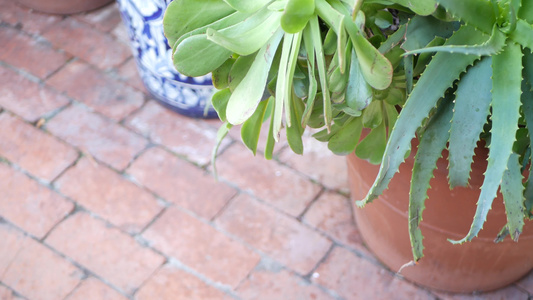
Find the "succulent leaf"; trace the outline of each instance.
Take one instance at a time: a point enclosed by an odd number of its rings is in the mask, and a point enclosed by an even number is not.
[[[173,56],[174,67],[181,73],[188,76],[193,77],[203,76],[209,73],[213,70],[219,67],[231,56],[232,52],[208,40],[206,34],[197,34],[189,37],[185,39],[177,46]],[[196,63],[202,60],[202,64]]]
[[[512,153],[509,159],[507,170],[504,172],[501,186],[501,190],[504,200],[507,218],[507,222],[506,226],[512,239],[516,242],[521,234],[524,224],[524,187],[522,183],[523,177],[521,173],[521,167],[519,163],[519,155]]]
[[[450,187],[461,186],[467,186],[469,182],[472,159],[479,136],[490,112],[490,105],[492,98],[491,90],[492,88],[492,61],[490,57],[485,57],[469,69],[459,82],[456,92],[454,117],[451,127],[449,143],[449,179]]]
[[[257,108],[252,116],[247,120],[243,124],[241,128],[241,137],[243,142],[247,148],[251,150],[254,155],[256,155],[257,147],[260,133],[270,99],[262,101],[258,104]]]
[[[415,133],[429,113],[435,106],[438,100],[444,95],[446,91],[468,66],[473,64],[479,57],[475,55],[456,55],[444,52],[438,52],[430,63],[414,88],[405,105],[400,115],[390,136],[380,170],[376,179],[365,198],[357,203],[358,206],[362,206],[376,198],[387,188],[388,184],[394,175],[398,170],[399,166],[404,160],[406,153],[410,150],[412,137],[414,139]],[[476,44],[485,40],[487,36],[468,26],[464,26],[452,35],[452,37],[445,43],[450,44]]]
[[[526,47],[530,49],[530,50],[533,49],[533,25],[526,22],[526,21],[522,20],[518,20],[516,26],[515,30],[510,34],[510,38],[514,41],[520,44],[524,47]]]
[[[236,10],[239,11],[251,13],[256,11],[260,9],[272,1],[270,0],[252,0],[254,1],[246,0],[224,0],[225,2]]]
[[[426,128],[420,140],[412,172],[411,186],[409,196],[409,231],[414,260],[418,261],[423,255],[422,233],[419,227],[425,207],[424,201],[428,198],[427,192],[430,187],[430,180],[433,176],[433,172],[436,167],[437,160],[442,156],[442,152],[445,148],[449,137],[450,122],[452,118],[454,105],[450,96],[442,100],[435,115],[433,115]]]
[[[492,121],[491,140],[499,142],[490,143],[490,149],[487,169],[479,198],[477,203],[477,207],[473,222],[469,231],[465,237],[458,241],[451,241],[455,244],[470,241],[476,236],[482,228],[502,180],[502,177],[507,167],[509,159],[515,139],[515,134],[518,128],[521,91],[522,76],[521,72],[522,60],[522,54],[520,46],[514,43],[510,43],[501,53],[492,57],[493,79]]]
[[[532,87],[530,83],[523,82],[522,106],[522,110],[526,121],[530,143],[530,145],[533,145],[533,94]],[[533,208],[533,168],[530,166],[529,174],[524,194],[525,198],[525,207],[526,211],[531,218],[531,212]],[[533,151],[530,151],[530,161],[533,161]],[[528,61],[528,59],[525,60]]]
[[[396,3],[401,5],[410,9],[417,14],[420,15],[426,16],[431,14],[436,10],[437,6],[437,4],[435,0],[390,0],[390,2]]]
[[[359,140],[362,130],[362,125],[361,118],[352,117],[341,127],[339,127],[338,131],[330,138],[328,144],[328,148],[334,153],[338,155],[347,155],[353,152],[355,149]]]
[[[436,1],[455,17],[463,21],[468,25],[471,25],[483,31],[488,34],[490,34],[496,21],[497,17],[494,12],[492,1],[482,0],[438,0]]]

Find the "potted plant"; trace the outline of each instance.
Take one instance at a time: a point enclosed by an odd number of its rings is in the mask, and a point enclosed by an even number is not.
[[[382,261],[394,270],[410,261],[418,266],[403,269],[402,275],[426,286],[451,291],[491,290],[512,282],[533,269],[533,232],[524,229],[533,205],[533,177],[529,176],[532,151],[529,130],[533,123],[533,2],[524,0],[256,0],[176,0],[169,7],[164,19],[165,33],[173,50],[174,65],[180,72],[194,77],[212,72],[215,86],[219,89],[212,101],[224,124],[218,133],[221,140],[232,126],[242,124],[241,134],[245,144],[255,155],[261,123],[270,120],[269,137],[264,154],[269,159],[280,130],[285,127],[289,145],[295,153],[303,153],[301,137],[305,127],[321,129],[314,137],[327,143],[330,151],[348,156],[352,193],[358,207],[376,200],[364,209],[356,209],[356,219],[366,243]],[[426,203],[428,216],[420,224]],[[486,242],[485,233],[492,233],[490,244]],[[431,199],[426,200],[430,185]],[[372,169],[369,163],[381,165]],[[425,236],[423,252],[422,232]],[[493,244],[494,237],[501,243]]]

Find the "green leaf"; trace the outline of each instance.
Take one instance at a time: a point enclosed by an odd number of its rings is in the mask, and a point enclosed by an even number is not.
[[[253,152],[254,156],[256,155],[257,147],[262,124],[264,119],[269,100],[261,101],[258,106],[253,115],[247,120],[243,124],[241,128],[241,137],[243,142],[246,146],[249,149]]]
[[[430,42],[434,40],[437,36],[445,38],[449,38],[456,28],[454,23],[441,21],[432,17],[428,17],[414,16],[407,24],[405,35],[404,34],[405,41],[402,45],[402,48],[409,51],[426,47]]]
[[[236,11],[221,0],[181,0],[171,2],[166,9],[163,22],[164,33],[170,45],[174,45],[176,42],[183,34],[212,23],[233,13]]]
[[[387,140],[386,131],[386,127],[383,121],[379,126],[371,130],[369,134],[358,144],[355,150],[355,154],[360,158],[368,161],[373,164],[379,164],[383,156],[386,146]]]
[[[241,124],[253,114],[263,95],[266,84],[267,77],[275,54],[280,41],[283,35],[283,32],[280,28],[268,43],[263,46],[255,58],[247,74],[238,86],[234,90],[230,98],[227,109],[227,117],[229,122],[234,125]]]
[[[362,121],[364,127],[367,128],[372,129],[376,128],[382,124],[383,120],[382,101],[372,101],[367,108],[363,110],[363,114]]]
[[[434,57],[417,83],[403,108],[390,136],[382,163],[376,179],[365,198],[361,201],[356,202],[360,207],[376,198],[387,188],[388,184],[394,175],[398,170],[400,164],[404,161],[405,155],[410,149],[412,139],[415,135],[415,133],[429,113],[435,106],[438,100],[444,95],[446,91],[467,67],[472,64],[478,59],[478,56],[472,55],[455,55],[443,52],[439,52]],[[476,31],[473,27],[464,26],[455,33],[452,36],[447,42],[449,44],[467,44],[471,43],[475,44],[486,39],[486,36]]]
[[[492,98],[492,69],[491,67],[492,61],[490,57],[485,57],[468,70],[458,83],[458,87],[456,91],[455,110],[450,133],[449,156],[449,181],[451,188],[458,186],[467,186],[470,176],[472,160],[479,136],[490,112],[490,105]]]
[[[269,101],[269,106],[266,111],[270,111],[270,125],[265,148],[265,152],[264,156],[266,160],[271,160],[273,156],[273,152],[275,145],[276,142],[274,138],[273,128],[274,122],[273,113],[275,109],[276,103],[274,97],[270,97],[268,101]]]
[[[449,137],[450,123],[453,113],[453,101],[450,99],[445,99],[438,107],[437,113],[432,116],[421,138],[415,158],[412,174],[411,184],[409,196],[409,227],[410,237],[414,260],[416,263],[423,255],[423,246],[422,242],[423,238],[419,225],[422,220],[422,215],[425,208],[425,201],[428,197],[427,192],[430,187],[430,179],[433,178],[433,174],[438,159],[442,156],[442,152],[445,148]]]
[[[228,88],[215,92],[212,97],[211,102],[221,121],[226,122],[227,122],[226,113],[227,106],[229,99],[231,95],[231,92],[229,88]]]
[[[282,127],[283,119],[283,110],[286,102],[285,98],[289,96],[287,92],[289,88],[288,87],[288,82],[287,77],[289,65],[289,62],[293,40],[293,34],[285,33],[283,40],[281,56],[278,73],[278,77],[276,83],[276,94],[275,98],[276,102],[273,118],[273,135],[276,142],[280,141],[279,140],[279,135]],[[289,107],[285,107],[285,109],[290,109]]]
[[[302,127],[306,127],[308,123],[312,113],[314,106],[315,98],[317,94],[318,86],[315,75],[315,53],[314,46],[312,42],[312,36],[310,26],[307,26],[303,32],[303,38],[306,55],[308,69],[309,87],[307,102],[303,116],[302,123]]]
[[[216,160],[218,152],[218,150],[224,138],[226,137],[230,130],[233,126],[227,122],[224,122],[219,129],[217,133],[216,142],[215,146],[212,151],[211,158],[211,163],[213,167],[213,172],[216,179],[218,176],[216,165]]]
[[[351,56],[350,69],[349,71],[348,84],[346,88],[346,102],[348,106],[353,109],[361,111],[369,105],[372,100],[372,89],[365,80],[361,71],[360,67],[359,62],[356,57],[355,51],[352,51]]]
[[[295,154],[303,154],[304,148],[303,144],[302,137],[304,130],[301,125],[301,117],[303,113],[304,109],[304,103],[297,97],[293,95],[291,103],[292,107],[290,111],[291,111],[291,117],[293,121],[291,125],[287,127],[286,131],[288,144]]]
[[[406,7],[410,9],[417,14],[420,15],[426,16],[431,14],[436,10],[437,6],[437,4],[435,0],[389,0],[389,2],[396,3]]]
[[[438,52],[440,51],[445,52],[466,54],[483,55],[491,55],[499,53],[503,48],[506,44],[507,37],[504,33],[500,31],[496,25],[495,25],[493,29],[491,37],[485,42],[481,44],[477,45],[449,45],[430,47],[409,51],[404,54],[405,55],[433,52]]]
[[[518,16],[519,18],[524,20],[531,24],[533,24],[533,2],[529,0],[523,0],[521,5],[522,5],[519,11],[518,12]]]
[[[315,5],[314,0],[288,0],[283,15],[281,19],[281,25],[284,31],[288,33],[295,33],[299,32],[303,30],[307,24],[309,20],[313,15],[315,11]]]
[[[206,32],[208,39],[221,46],[235,53],[244,56],[254,53],[264,46],[277,31],[279,27],[279,22],[282,14],[278,12],[274,12],[264,9],[251,16],[244,21],[235,25],[218,31],[209,27]]]
[[[533,101],[531,101],[533,98],[533,93],[531,84],[524,82],[522,84],[523,88],[522,89],[523,92],[521,100],[522,100],[522,109],[526,122],[529,134],[530,145],[533,145]],[[530,166],[529,174],[526,185],[526,189],[524,193],[525,197],[525,205],[527,213],[531,215],[531,211],[533,208],[533,167]],[[530,161],[533,161],[533,151],[530,151]]]
[[[255,0],[251,1],[249,0],[224,0],[227,4],[234,8],[235,10],[249,13],[257,11],[262,8],[266,6],[267,4],[271,2],[271,0]]]
[[[353,152],[358,144],[359,140],[362,130],[362,125],[361,118],[354,118],[352,117],[330,138],[328,144],[328,148],[334,153],[338,155],[347,155]]]
[[[492,1],[482,0],[436,0],[441,5],[450,13],[455,17],[463,21],[468,25],[474,26],[486,33],[490,33],[496,21],[496,16],[494,13]]]
[[[230,58],[219,67],[212,72],[212,78],[213,86],[217,89],[221,90],[229,87],[229,80],[230,72],[236,60],[234,58]]]
[[[507,222],[506,226],[512,239],[517,243],[519,236],[522,232],[524,224],[524,194],[523,196],[524,187],[522,183],[523,177],[520,171],[521,167],[519,163],[519,155],[512,153],[509,159],[507,170],[504,172],[501,186],[501,190],[504,200],[507,218]]]
[[[255,59],[256,55],[251,55],[247,56],[239,56],[236,60],[231,69],[229,75],[229,89],[233,92],[244,78],[248,72],[251,66]]]
[[[491,143],[488,161],[488,165],[478,201],[473,223],[467,235],[462,240],[456,241],[452,243],[461,243],[472,240],[481,230],[501,182],[503,174],[507,167],[509,159],[515,139],[515,134],[518,126],[521,91],[521,86],[522,78],[521,74],[522,62],[522,53],[519,45],[510,43],[503,52],[492,57],[493,76],[492,125],[491,134],[491,140],[499,142]]]
[[[531,50],[533,49],[533,26],[532,24],[528,24],[526,21],[522,20],[518,20],[515,30],[510,34],[510,38],[514,41]]]
[[[173,58],[174,65],[178,72],[187,76],[194,77],[203,76],[209,73],[219,67],[231,56],[232,52],[208,40],[206,34],[200,34],[191,36],[183,40],[176,48]],[[201,61],[203,63],[197,63]]]

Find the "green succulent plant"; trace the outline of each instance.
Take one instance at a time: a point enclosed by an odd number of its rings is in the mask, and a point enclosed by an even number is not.
[[[471,163],[477,141],[482,138],[490,148],[488,166],[471,229],[465,238],[454,243],[469,241],[479,233],[499,187],[504,197],[508,220],[498,239],[508,234],[516,241],[533,205],[533,175],[523,184],[523,173],[529,168],[532,152],[528,126],[533,123],[533,1],[521,0],[256,0],[175,0],[169,5],[164,20],[165,33],[173,50],[174,64],[178,71],[191,77],[213,73],[213,83],[219,91],[213,95],[212,103],[224,124],[219,131],[219,143],[234,125],[242,124],[241,135],[246,145],[255,155],[262,123],[270,121],[265,157],[270,159],[281,129],[285,126],[288,144],[295,153],[303,153],[302,135],[306,127],[317,128],[316,139],[327,142],[329,150],[342,155],[353,153],[373,163],[381,163],[380,171],[367,196],[356,204],[363,206],[377,197],[383,192],[410,150],[412,139],[418,135],[420,142],[415,159],[410,195],[409,228],[415,262],[422,257],[422,236],[419,228],[430,179],[443,149],[449,149],[449,187],[468,185]]]

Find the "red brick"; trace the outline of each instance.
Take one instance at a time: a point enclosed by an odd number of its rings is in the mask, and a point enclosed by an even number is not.
[[[141,155],[132,165],[127,171],[130,174],[140,183],[166,200],[174,203],[206,219],[211,219],[219,212],[236,193],[234,189],[220,182],[217,182],[213,176],[207,173],[191,164],[172,155],[165,151],[158,148],[152,148]]]
[[[284,149],[279,156],[280,161],[308,176],[315,181],[319,182],[329,189],[348,191],[347,170],[346,157],[334,155],[327,147],[327,143],[320,142],[310,136],[311,132],[305,134],[303,141],[304,143],[304,155],[299,155],[295,154],[288,148]]]
[[[61,16],[36,12],[31,9],[21,5],[12,0],[0,0],[0,17],[0,21],[4,22],[13,26],[20,26],[23,31],[33,34],[37,34],[52,24],[61,20]]]
[[[226,300],[233,299],[220,291],[206,284],[194,276],[182,270],[167,265],[157,272],[136,294],[135,300],[151,300],[155,299],[162,300],[200,300],[215,299]]]
[[[169,148],[173,151],[191,161],[201,165],[205,165],[210,161],[212,149],[215,145],[217,129],[210,126],[201,120],[186,117],[173,112],[167,109],[153,101],[151,101],[137,113],[128,119],[127,125],[143,135],[149,137],[154,143],[161,144]],[[227,145],[227,140],[224,145]]]
[[[2,282],[23,296],[30,299],[62,299],[75,288],[84,273],[44,246],[29,238],[24,237],[19,233],[4,225],[0,225],[0,239],[4,246],[0,247],[0,274],[2,274]]]
[[[0,45],[2,45],[2,50],[0,53],[0,60],[5,62],[11,65],[29,72],[42,79],[46,78],[52,73],[58,69],[69,59],[69,55],[56,50],[49,44],[43,41],[39,41],[15,29],[4,27],[0,30]]]
[[[35,122],[44,116],[64,106],[69,103],[68,99],[47,87],[29,80],[16,72],[4,67],[0,67],[0,81],[4,86],[9,88],[2,89],[0,96],[0,106],[20,116],[28,122]]]
[[[138,153],[146,147],[147,141],[122,127],[100,116],[90,112],[78,105],[74,105],[64,110],[47,123],[46,128],[55,135],[85,152],[87,152],[96,158],[118,170],[123,170],[132,160]]]
[[[0,285],[0,299],[5,300],[23,300],[22,298],[15,296],[15,295],[12,290],[10,290],[7,288]]]
[[[47,83],[59,91],[66,92],[68,96],[84,103],[98,112],[115,120],[120,120],[125,117],[138,108],[144,103],[144,95],[140,92],[124,84],[114,80],[100,70],[94,69],[79,60],[68,65],[49,79]]]
[[[141,247],[134,239],[116,229],[107,227],[103,222],[92,218],[87,213],[78,213],[64,221],[54,229],[45,242],[104,279],[127,293],[131,293],[141,285],[164,261],[163,257],[146,248]]]
[[[308,274],[324,256],[331,246],[331,242],[316,232],[304,226],[296,220],[273,210],[257,202],[244,194],[233,200],[216,222],[220,227],[287,266],[301,274]]]
[[[290,215],[295,216],[300,215],[316,196],[320,190],[319,186],[310,182],[293,170],[274,161],[267,161],[261,156],[254,157],[245,147],[237,144],[226,150],[217,160],[217,167],[219,176],[235,184],[240,188],[251,192],[256,196],[269,203]]]
[[[106,285],[100,281],[92,277],[91,277],[84,280],[81,284],[73,293],[68,296],[65,300],[88,300],[92,299],[97,300],[126,300],[127,298],[123,296],[119,293]]]
[[[0,115],[0,155],[15,163],[32,174],[47,181],[51,181],[62,172],[77,159],[78,153],[73,149],[62,143],[55,138],[20,120],[8,114],[4,113]]]
[[[25,175],[12,169],[5,165],[0,164],[0,189],[2,192],[0,199],[0,215],[7,220],[24,230],[38,238],[43,237],[74,208],[74,205],[56,193],[32,180]]]
[[[109,35],[101,32],[87,24],[76,20],[72,18],[67,18],[62,21],[54,24],[43,32],[43,36],[52,42],[56,47],[64,49],[71,54],[80,58],[96,66],[101,69],[106,69],[118,66],[128,58],[131,54],[131,50],[125,45],[115,40]]]
[[[319,267],[316,271],[313,277],[315,282],[337,292],[340,296],[347,300],[355,299],[434,299],[428,292],[418,288],[411,284],[392,275],[383,268],[355,255],[347,250],[342,248],[335,248],[328,257]]]
[[[123,22],[119,22],[115,28],[111,31],[112,36],[120,42],[128,46],[130,45],[130,40],[127,28]]]
[[[130,86],[146,94],[149,94],[140,76],[135,60],[132,58],[124,64],[118,68],[118,75],[119,79],[123,81]]]
[[[108,32],[115,28],[121,21],[120,13],[118,9],[118,3],[112,3],[96,10],[90,12],[74,15],[73,17],[95,27],[97,29],[104,32]]]
[[[483,293],[463,294],[448,294],[435,291],[434,294],[437,295],[439,300],[503,300],[507,299],[520,300],[525,300],[529,299],[528,294],[524,292],[513,286],[509,286],[495,291]]]
[[[285,270],[283,270],[276,272],[262,270],[260,271],[256,271],[250,275],[245,282],[238,288],[237,292],[242,299],[257,300],[285,299],[298,300],[318,300],[335,299],[328,295],[317,287],[310,284],[298,277]]]
[[[229,238],[209,225],[175,208],[169,208],[156,222],[147,229],[143,235],[151,244],[155,248],[171,256],[215,281],[235,287],[243,280],[260,260],[260,256],[237,242]]]
[[[311,207],[305,215],[303,221],[325,233],[338,242],[364,252],[368,252],[363,245],[363,241],[354,221],[350,200],[343,196],[332,193],[324,193]]]
[[[159,205],[156,198],[149,193],[128,181],[118,174],[102,165],[90,161],[89,159],[84,158],[68,171],[54,184],[62,193],[80,204],[87,209],[95,213],[124,230],[129,232],[136,233],[140,231],[161,211],[163,207]]]

